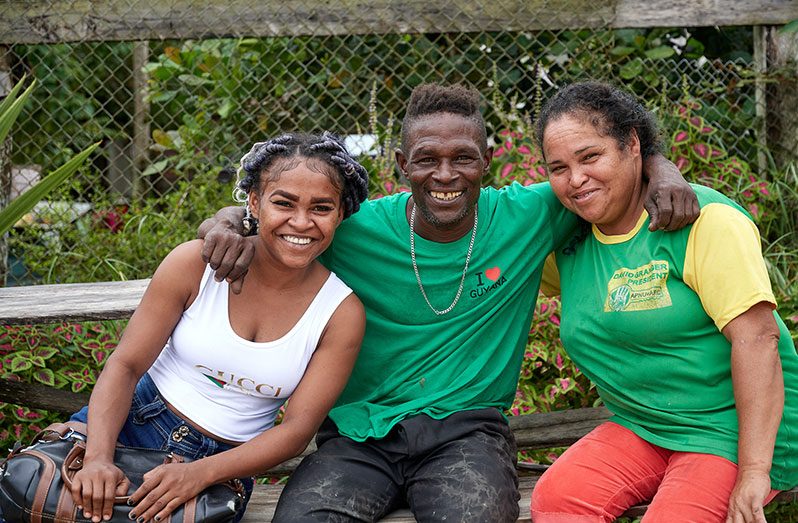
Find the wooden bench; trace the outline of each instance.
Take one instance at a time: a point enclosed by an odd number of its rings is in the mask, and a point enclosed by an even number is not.
[[[138,304],[149,280],[79,284],[64,284],[0,288],[0,325],[123,319],[130,317]],[[605,408],[585,408],[548,413],[538,413],[511,417],[509,421],[519,449],[540,449],[568,446],[610,417]],[[16,404],[68,414],[77,410],[88,402],[88,394],[78,394],[41,385],[0,380],[0,402]],[[271,521],[277,500],[283,487],[279,485],[256,485],[244,522],[250,523]],[[518,521],[530,522],[529,500],[536,481],[545,466],[519,464],[520,517]],[[289,460],[269,471],[275,474],[289,474],[303,457],[315,449],[315,444],[311,443],[302,456]],[[416,521],[408,509],[402,509],[391,514],[382,521],[394,523]],[[798,487],[780,494],[776,500],[787,502],[798,502]],[[637,518],[645,512],[645,504],[630,508],[624,516]]]

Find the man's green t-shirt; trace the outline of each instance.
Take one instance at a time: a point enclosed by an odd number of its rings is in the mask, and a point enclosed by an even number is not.
[[[449,313],[438,317],[423,300],[410,258],[410,230],[405,212],[409,192],[367,202],[338,228],[333,243],[320,260],[354,290],[366,308],[367,324],[362,348],[347,386],[330,414],[342,434],[358,441],[384,437],[394,425],[407,417],[423,413],[438,420],[458,411],[491,407],[506,409],[512,404],[545,257],[571,234],[577,218],[562,207],[547,183],[526,187],[516,184],[501,189],[483,188],[478,202],[478,227],[460,301]],[[435,309],[442,310],[450,305],[459,288],[471,234],[452,243],[437,243],[415,236],[416,260],[424,290]]]

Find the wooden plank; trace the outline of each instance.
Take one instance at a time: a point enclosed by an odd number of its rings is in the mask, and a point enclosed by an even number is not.
[[[92,2],[68,0],[31,1],[13,0],[5,3],[0,21],[0,43],[29,43],[219,37],[240,36],[281,36],[494,31],[551,30],[568,28],[745,25],[779,25],[798,17],[798,2],[785,0],[616,0],[602,2],[586,0],[454,0],[440,4],[423,0],[310,0],[302,2],[235,0],[172,0],[167,2],[156,0],[109,0]]]
[[[585,408],[579,409],[510,417],[508,418],[510,426],[516,438],[517,445],[521,448],[534,449],[567,446],[572,444],[591,430],[608,419],[611,415],[605,407],[598,408]]]
[[[88,404],[89,394],[83,393],[74,393],[68,390],[61,390],[39,384],[16,382],[3,379],[0,382],[0,402],[26,406],[35,409],[43,409],[68,415],[73,413]]]
[[[44,285],[0,288],[0,324],[21,324],[49,322],[128,318],[136,308],[150,279],[143,279],[121,282],[110,282]]]

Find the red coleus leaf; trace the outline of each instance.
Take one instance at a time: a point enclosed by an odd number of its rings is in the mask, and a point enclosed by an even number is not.
[[[710,146],[704,143],[696,143],[691,146],[692,151],[697,157],[705,162],[709,161],[711,153],[710,154],[711,149]]]
[[[76,393],[79,392],[83,391],[87,386],[88,385],[84,382],[73,382],[71,386],[71,390]]]
[[[93,349],[92,352],[92,357],[98,365],[102,366],[106,360],[108,356],[108,351],[104,349]]]
[[[689,171],[691,164],[688,158],[683,156],[679,156],[674,162],[674,163],[681,173],[682,171],[683,175],[685,172]]]
[[[44,368],[36,371],[33,375],[34,379],[46,385],[53,386],[55,385],[55,376],[52,370]]]
[[[12,359],[11,364],[11,372],[18,372],[29,369],[33,366],[32,362],[27,358],[21,356],[17,356]]]
[[[37,357],[41,358],[45,360],[50,358],[59,352],[58,349],[51,347],[38,347],[32,351],[33,355]]]
[[[514,167],[514,163],[508,163],[501,168],[500,174],[502,178],[506,178],[512,171]]]
[[[689,138],[689,134],[687,131],[681,130],[675,133],[671,141],[675,144],[679,144],[687,142]]]

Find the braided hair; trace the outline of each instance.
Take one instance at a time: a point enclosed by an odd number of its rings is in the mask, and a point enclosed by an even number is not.
[[[249,152],[242,157],[238,174],[238,180],[233,196],[236,201],[245,202],[248,193],[261,188],[261,176],[265,174],[270,182],[277,180],[282,172],[291,169],[295,165],[290,160],[317,159],[331,167],[336,176],[331,178],[333,185],[341,190],[341,199],[344,219],[358,211],[360,204],[368,197],[368,172],[349,153],[340,138],[333,134],[325,131],[322,135],[293,133],[284,134],[266,141],[255,143]],[[276,166],[280,160],[284,161]]]

